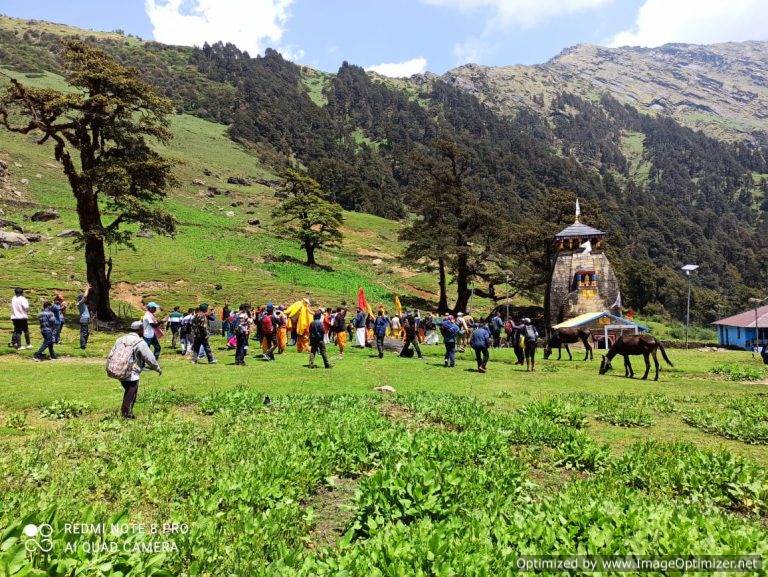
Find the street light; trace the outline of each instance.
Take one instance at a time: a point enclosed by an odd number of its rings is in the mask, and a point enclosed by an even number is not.
[[[753,297],[748,298],[748,302],[754,305],[755,321],[755,328],[756,332],[755,341],[755,346],[759,349],[759,338],[758,315],[758,309],[759,305],[768,300],[768,297],[761,299]]]
[[[688,281],[687,304],[685,337],[686,349],[688,349],[689,343],[689,335],[690,313],[691,291],[691,273],[699,268],[699,265],[691,264],[687,264],[680,268],[686,273]]]

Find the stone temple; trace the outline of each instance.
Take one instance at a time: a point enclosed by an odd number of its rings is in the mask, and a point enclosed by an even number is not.
[[[582,314],[607,311],[616,306],[619,293],[618,281],[610,263],[604,252],[604,232],[580,222],[580,209],[577,201],[575,221],[555,235],[554,242],[557,255],[550,284],[549,303],[549,322],[551,326]]]

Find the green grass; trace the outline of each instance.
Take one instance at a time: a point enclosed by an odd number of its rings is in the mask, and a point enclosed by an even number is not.
[[[469,353],[460,354],[456,369],[442,367],[442,347],[425,347],[426,362],[387,355],[381,361],[368,350],[351,350],[340,360],[330,346],[334,369],[309,371],[306,356],[289,349],[272,364],[249,358],[247,367],[232,367],[232,353],[221,350],[222,338],[212,339],[220,363],[192,365],[166,349],[161,358],[164,375],[144,375],[134,422],[119,421],[114,415],[122,392],[118,383],[105,377],[103,357],[115,336],[98,332],[85,355],[75,348],[75,330],[66,328],[61,360],[33,363],[25,353],[0,356],[0,369],[7,377],[0,391],[0,530],[5,543],[0,562],[9,560],[23,544],[22,526],[47,521],[54,527],[54,558],[90,574],[177,575],[238,574],[257,575],[418,574],[418,570],[471,574],[478,567],[503,575],[521,553],[666,554],[767,554],[768,448],[707,432],[686,424],[687,413],[721,406],[752,407],[755,419],[764,414],[765,384],[714,380],[710,369],[725,362],[758,364],[748,353],[670,350],[676,368],[663,371],[660,382],[632,380],[615,375],[597,376],[597,362],[540,361],[538,373],[528,373],[513,364],[511,350],[493,351],[488,374],[477,374]],[[112,519],[140,527],[105,540],[121,543],[118,551],[86,552],[87,535],[68,535],[64,523],[95,523]],[[646,427],[629,428],[594,419],[595,415],[620,406],[640,407],[654,418]],[[165,542],[169,552],[136,553],[135,546],[149,541]],[[372,390],[379,385],[395,386],[396,395],[382,395]],[[151,527],[183,526],[152,535]]]
[[[645,135],[642,133],[629,131],[621,137],[621,148],[623,153],[629,162],[629,176],[635,183],[642,184],[647,181],[651,167],[651,163],[646,160],[644,156],[644,145]]]

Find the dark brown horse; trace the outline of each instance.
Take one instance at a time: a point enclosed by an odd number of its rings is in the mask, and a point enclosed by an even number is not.
[[[580,341],[584,344],[585,350],[585,361],[593,358],[593,351],[592,347],[589,343],[590,332],[588,330],[576,328],[563,328],[556,329],[549,339],[544,350],[544,358],[548,359],[552,352],[552,348],[558,348],[558,360],[561,359],[563,345],[571,361],[573,358],[568,345]]]
[[[645,361],[646,369],[642,379],[647,379],[650,368],[649,356],[653,356],[655,368],[655,380],[658,381],[659,367],[659,362],[657,358],[657,350],[660,351],[665,362],[671,366],[673,365],[668,357],[662,344],[655,337],[648,335],[628,335],[626,336],[620,336],[610,348],[607,354],[602,356],[601,364],[599,372],[601,375],[612,369],[611,361],[615,356],[620,355],[624,357],[625,375],[627,377],[634,378],[634,373],[629,358],[630,355],[643,355]]]

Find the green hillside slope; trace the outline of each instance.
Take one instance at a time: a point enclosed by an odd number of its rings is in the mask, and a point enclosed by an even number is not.
[[[415,283],[422,298],[434,289],[427,278],[398,267],[394,259],[402,251],[397,240],[398,223],[371,215],[346,212],[343,247],[320,254],[321,263],[328,269],[311,270],[301,264],[302,254],[297,245],[282,238],[271,227],[270,212],[275,203],[275,173],[260,163],[252,151],[229,140],[225,126],[188,115],[177,115],[170,118],[175,140],[158,150],[175,162],[175,174],[179,183],[166,200],[166,207],[181,221],[176,238],[135,238],[136,250],[114,249],[113,289],[120,309],[125,312],[150,298],[160,299],[165,305],[193,303],[203,299],[221,304],[275,299],[288,301],[310,295],[315,301],[337,303],[342,299],[352,300],[359,286],[365,287],[373,302],[391,302],[390,292],[413,293],[409,283]],[[26,232],[41,233],[43,241],[0,252],[0,293],[4,302],[15,285],[26,286],[36,300],[60,289],[71,295],[83,285],[84,265],[81,253],[70,239],[56,236],[64,230],[78,228],[70,190],[49,146],[38,146],[32,138],[1,132],[0,137],[0,158],[10,168],[5,190],[0,200],[4,219],[18,223]],[[3,68],[2,72],[28,84],[62,89],[67,84],[56,74],[20,74]],[[30,222],[26,217],[43,208],[58,209],[62,218],[47,222]],[[254,182],[250,187],[226,183],[229,176],[245,177]],[[20,199],[11,190],[21,193]]]

